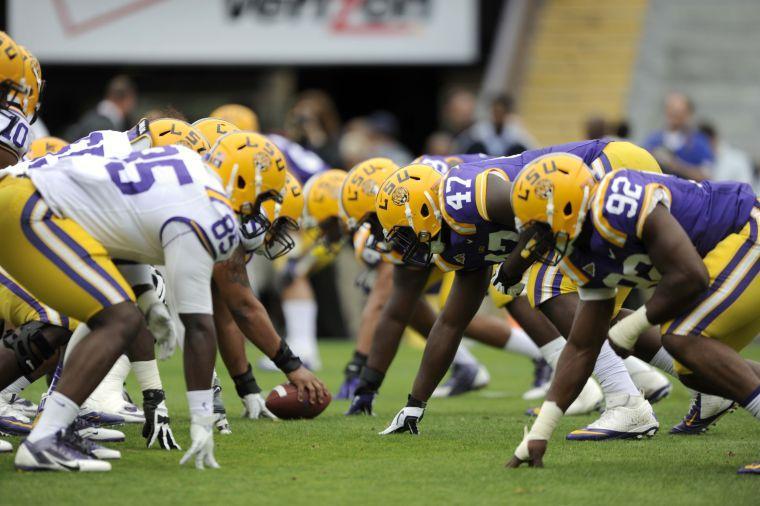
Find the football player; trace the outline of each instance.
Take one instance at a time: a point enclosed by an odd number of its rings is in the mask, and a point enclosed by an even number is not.
[[[384,186],[377,200],[378,216],[390,240],[403,250],[406,262],[421,265],[434,259],[437,264],[460,267],[452,289],[454,302],[446,305],[433,328],[407,407],[400,412],[384,433],[409,431],[415,433],[426,402],[450,361],[450,355],[461,337],[461,332],[477,309],[488,286],[483,280],[491,275],[490,265],[501,262],[516,246],[518,237],[512,214],[495,215],[491,210],[492,202],[504,202],[503,187],[508,185],[527,162],[548,151],[573,150],[586,157],[602,172],[612,161],[657,170],[656,162],[643,150],[629,143],[595,140],[525,152],[520,155],[459,165],[444,177],[420,165],[413,165],[396,173]],[[607,408],[601,418],[587,427],[571,433],[568,438],[599,440],[613,438],[640,437],[654,434],[659,426],[650,405],[639,393],[620,358],[607,344],[596,364],[595,373],[605,393]],[[559,332],[549,342],[539,342],[547,360],[554,366],[565,343],[563,335],[568,335],[577,299],[574,288],[555,273],[540,283],[542,271],[529,278],[528,293],[531,304],[546,314]],[[623,300],[622,295],[618,300],[618,310]]]
[[[600,180],[594,177],[593,169],[574,154],[558,152],[537,158],[519,174],[511,188],[511,208],[520,231],[532,228],[539,234],[525,252],[545,262],[559,263],[563,272],[578,284],[581,299],[567,345],[560,358],[557,374],[538,417],[507,465],[514,468],[525,462],[532,466],[542,466],[548,442],[564,410],[590,372],[595,357],[607,336],[621,347],[631,349],[641,334],[659,325],[664,346],[677,361],[676,368],[683,384],[696,390],[713,393],[736,401],[760,420],[760,364],[746,360],[738,354],[760,331],[760,322],[755,299],[760,291],[760,243],[758,239],[760,207],[751,186],[741,183],[696,182],[658,174],[625,170],[609,173]],[[639,309],[610,326],[614,311],[616,293],[628,286],[655,287],[652,297]],[[760,462],[740,467],[739,473],[760,474]],[[505,206],[492,208],[498,214]]]
[[[211,374],[216,346],[213,322],[210,284],[214,263],[230,258],[240,241],[236,219],[224,189],[196,152],[181,145],[137,151],[121,159],[89,155],[61,157],[55,164],[31,167],[26,178],[6,171],[0,183],[0,198],[6,211],[0,219],[0,233],[14,245],[0,251],[0,264],[25,287],[58,311],[86,323],[90,331],[73,348],[62,372],[57,391],[52,393],[37,424],[16,454],[16,467],[29,470],[108,471],[111,464],[92,458],[86,446],[71,438],[69,428],[83,403],[117,359],[138,335],[144,317],[135,304],[135,294],[110,258],[166,266],[168,284],[177,298],[178,309],[185,326],[185,372],[191,416],[191,447],[181,462],[195,457],[196,465],[218,467],[213,455]]]
[[[259,132],[260,128],[259,120],[257,115],[251,108],[238,104],[225,104],[212,111],[209,115],[210,118],[220,119],[234,125],[239,129],[244,131]]]
[[[392,250],[379,253],[384,241],[374,205],[380,186],[398,167],[389,159],[370,159],[358,165],[349,172],[341,192],[341,215],[347,227],[356,231],[354,241],[357,254],[369,262],[378,264],[377,275],[364,310],[357,348],[364,347],[369,357],[364,357],[357,351],[347,370],[357,369],[356,395],[348,414],[371,413],[373,400],[381,385],[386,371],[394,357],[404,328],[408,324],[426,337],[435,318],[433,310],[418,292],[409,292],[398,279],[417,276],[426,277],[426,284],[430,285],[443,279],[438,298],[445,302],[454,274],[445,274],[439,269],[417,271],[404,265],[399,254]],[[477,316],[468,328],[468,335],[483,343],[523,354],[535,359],[541,357],[538,349],[523,332],[512,329],[501,319],[488,316]],[[461,345],[455,354],[452,378],[435,392],[434,396],[456,395],[485,385],[480,377],[482,369],[475,358]],[[445,172],[451,163],[457,164],[462,158],[449,159],[426,157],[428,164],[440,164],[440,171]],[[511,302],[509,297],[494,292],[494,302],[499,308]],[[481,159],[480,155],[462,155],[467,158]],[[388,331],[388,321],[392,321],[394,333]]]

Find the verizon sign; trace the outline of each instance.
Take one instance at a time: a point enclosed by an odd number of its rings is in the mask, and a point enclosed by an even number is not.
[[[469,63],[477,57],[477,0],[33,0],[8,0],[8,29],[14,38],[31,49],[43,62],[83,63],[283,64]]]

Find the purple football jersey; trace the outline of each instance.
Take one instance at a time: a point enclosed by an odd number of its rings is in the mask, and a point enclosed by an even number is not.
[[[757,200],[753,189],[745,183],[704,181],[699,183],[667,175],[630,170],[620,170],[607,175],[601,180],[593,198],[581,235],[573,244],[571,253],[561,263],[563,270],[581,286],[587,288],[613,288],[619,285],[646,287],[655,286],[660,276],[652,265],[641,237],[646,218],[659,202],[665,205],[688,235],[699,254],[703,257],[727,236],[740,230],[744,227]]]
[[[286,159],[287,164],[287,168],[303,185],[314,175],[331,169],[317,154],[282,136],[275,134],[270,134],[266,136],[281,150]]]
[[[489,158],[489,156],[484,154],[457,154],[455,155],[442,156],[438,155],[423,155],[414,160],[414,163],[417,163],[427,165],[433,168],[438,172],[445,175],[449,170],[451,168],[461,164],[481,161]]]

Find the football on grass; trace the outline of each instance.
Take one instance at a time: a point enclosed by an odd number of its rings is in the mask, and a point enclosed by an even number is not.
[[[266,400],[266,406],[273,414],[282,419],[309,419],[314,418],[324,411],[331,401],[331,396],[328,392],[321,403],[310,404],[307,397],[302,401],[298,400],[297,388],[293,385],[288,383],[277,386],[271,391]]]

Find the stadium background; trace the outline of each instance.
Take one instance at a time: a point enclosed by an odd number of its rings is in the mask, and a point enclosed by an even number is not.
[[[299,129],[293,106],[301,99],[316,100],[326,141],[317,151],[332,165],[349,169],[353,162],[380,153],[393,153],[399,160],[430,150],[431,133],[444,132],[437,140],[450,140],[481,119],[488,122],[490,102],[505,93],[512,102],[509,118],[539,144],[566,142],[603,134],[621,134],[636,142],[663,125],[663,97],[673,89],[690,95],[696,106],[696,120],[709,120],[719,137],[752,157],[759,157],[760,62],[758,25],[760,10],[754,0],[620,0],[601,2],[590,0],[48,0],[8,0],[0,3],[1,24],[40,58],[47,83],[41,117],[52,134],[65,137],[67,129],[103,98],[104,89],[112,77],[125,74],[134,81],[138,94],[137,107],[128,115],[130,124],[150,110],[172,108],[194,121],[225,102],[239,102],[257,110],[264,132]],[[360,310],[351,284],[356,267],[347,253],[337,265],[346,325],[332,326],[335,293],[328,290],[322,297],[320,335],[349,336]],[[371,129],[371,136],[347,135],[359,125]],[[329,287],[335,273],[329,271],[320,285]]]

